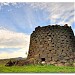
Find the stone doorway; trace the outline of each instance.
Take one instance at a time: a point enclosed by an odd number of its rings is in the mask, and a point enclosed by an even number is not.
[[[41,62],[45,61],[45,58],[41,58]]]
[[[45,64],[45,58],[41,58],[41,63],[44,64]]]

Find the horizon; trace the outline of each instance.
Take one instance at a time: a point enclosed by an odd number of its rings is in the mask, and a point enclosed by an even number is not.
[[[40,2],[42,3],[38,2],[39,3],[35,2],[17,2],[11,3],[13,2],[9,3],[7,2],[1,3],[0,1],[0,54],[1,52],[0,57],[0,59],[4,59],[11,58],[21,57],[26,58],[28,53],[29,47],[30,38],[30,34],[35,30],[35,27],[40,26],[44,26],[56,24],[62,26],[68,23],[69,27],[70,25],[73,31],[75,36],[75,11],[74,2],[68,2],[70,3],[66,2]]]

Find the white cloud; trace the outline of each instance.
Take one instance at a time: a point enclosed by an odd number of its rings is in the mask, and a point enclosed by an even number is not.
[[[23,47],[27,44],[29,43],[29,35],[25,35],[27,34],[13,32],[8,30],[0,29],[0,47],[11,47],[9,48],[14,47],[15,48],[19,47]]]
[[[30,9],[32,9],[32,8],[38,11],[38,9],[46,11],[48,14],[48,18],[47,16],[46,20],[50,20],[50,23],[53,24],[59,24],[63,25],[65,23],[71,24],[69,25],[70,27],[75,20],[74,19],[75,14],[74,16],[75,12],[75,6],[74,2],[40,2],[36,3],[38,2],[29,3],[31,2],[27,3],[19,3],[13,2],[15,3],[8,2],[4,2],[6,3],[1,3],[0,7],[1,6],[6,5],[10,5],[10,3],[15,7],[17,8],[24,7],[25,4],[29,4],[30,8],[29,11],[28,9],[27,9],[29,13],[30,15],[29,16],[26,17],[29,19],[29,20],[27,20],[31,28],[32,28],[32,26],[35,22],[36,21],[32,20],[35,19],[34,17],[31,16],[31,14],[32,16],[32,13]],[[23,22],[19,23],[18,22],[17,19],[13,18],[15,19],[15,22],[17,22],[19,26],[21,23],[21,26]],[[32,18],[34,19],[32,19],[30,19],[30,16],[32,17],[31,18]],[[10,11],[12,10],[7,10]],[[14,17],[13,14],[12,16]],[[22,25],[21,27],[23,27]],[[26,9],[25,10],[26,12]]]
[[[75,14],[74,16],[75,9],[74,6],[74,2],[68,2],[70,3],[66,2],[61,3],[63,2],[53,2],[55,3],[52,2],[48,3],[50,2],[45,2],[39,3],[40,2],[36,3],[30,3],[30,4],[33,9],[38,9],[43,10],[47,12],[48,12],[49,17],[48,15],[47,20],[48,18],[51,22],[51,25],[53,23],[54,24],[58,24],[56,23],[61,24],[61,21],[63,26],[63,23],[67,23],[72,25],[73,21],[74,23],[74,18]],[[71,18],[70,19],[70,17],[71,17]],[[68,19],[69,19],[69,20],[68,21]]]
[[[73,31],[74,33],[75,36],[75,27]]]
[[[14,51],[14,49],[12,53],[8,51],[9,52],[3,51],[1,51],[0,55],[0,59],[4,58],[17,57],[24,57],[28,56],[24,53],[28,52],[30,39],[30,36],[26,34],[20,33],[15,32],[4,29],[0,29],[0,51],[2,47],[3,48],[20,48],[20,50]]]
[[[51,18],[56,19],[54,18],[58,18],[58,15],[52,15]]]
[[[13,3],[12,2],[4,2],[4,3],[0,3],[0,7],[2,7],[3,5],[10,5],[10,3],[15,7],[17,8],[24,7],[25,4],[29,4],[30,8],[33,8],[33,9],[38,10],[38,9],[43,10],[45,11],[48,12],[48,16],[47,19],[50,19],[51,20],[51,23],[53,23],[56,24],[57,23],[60,24],[60,20],[61,22],[67,22],[67,23],[72,24],[73,21],[74,21],[74,17],[75,15],[74,14],[75,14],[75,5],[74,2],[33,2],[33,3],[31,3],[29,2],[29,3],[16,3],[16,2]],[[69,17],[74,16],[72,18]],[[68,21],[67,19],[69,19]],[[71,19],[72,21],[70,21]],[[10,11],[10,10],[7,10]],[[29,10],[31,10],[29,9]],[[58,20],[58,19],[60,19]],[[32,22],[30,21],[30,22]],[[30,11],[29,11],[30,12]]]

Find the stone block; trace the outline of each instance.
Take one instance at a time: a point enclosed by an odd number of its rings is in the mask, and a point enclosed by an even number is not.
[[[64,64],[62,63],[57,63],[57,66],[64,66]]]
[[[73,63],[74,68],[75,67],[75,63]]]

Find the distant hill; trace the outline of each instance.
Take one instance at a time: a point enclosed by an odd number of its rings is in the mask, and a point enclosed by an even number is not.
[[[25,59],[26,58],[18,57],[16,58],[11,58],[9,59],[21,60]]]
[[[0,59],[0,64],[6,64],[9,60],[13,61],[20,60],[25,60],[25,58],[19,57],[15,58],[11,58],[7,59]]]

